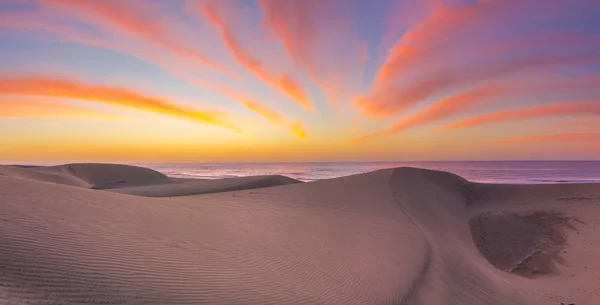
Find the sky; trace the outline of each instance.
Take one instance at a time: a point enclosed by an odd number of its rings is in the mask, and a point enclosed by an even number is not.
[[[0,163],[123,162],[253,162],[308,161],[543,160],[600,160],[600,17],[600,2],[596,0],[133,0],[0,0]]]

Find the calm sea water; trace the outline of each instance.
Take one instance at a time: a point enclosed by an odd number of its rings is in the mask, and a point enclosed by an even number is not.
[[[600,182],[600,161],[588,161],[570,162],[556,161],[548,162],[510,161],[502,162],[370,162],[348,163],[203,163],[167,164],[142,164],[142,165],[159,171],[173,177],[184,178],[206,178],[213,179],[245,176],[278,174],[305,181],[312,181],[369,172],[381,169],[406,166],[424,168],[452,172],[475,182],[524,184],[539,183],[573,183]]]

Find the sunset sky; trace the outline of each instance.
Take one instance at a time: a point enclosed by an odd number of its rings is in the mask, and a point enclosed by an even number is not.
[[[423,160],[600,160],[600,0],[227,0],[0,0],[0,163],[53,163],[86,161],[131,162],[330,161]]]

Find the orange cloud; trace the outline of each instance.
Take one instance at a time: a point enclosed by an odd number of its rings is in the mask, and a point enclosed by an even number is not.
[[[304,138],[308,136],[307,132],[306,132],[305,128],[302,123],[298,122],[290,125],[290,129],[299,137]]]
[[[468,109],[476,104],[479,104],[491,98],[500,96],[505,90],[504,86],[488,86],[465,92],[446,99],[434,104],[403,120],[384,130],[380,131],[356,138],[352,142],[358,142],[381,136],[390,135],[406,131],[410,129],[432,123],[460,113]]]
[[[172,76],[179,78],[191,84],[197,85],[201,81],[192,75],[194,71],[198,66],[192,65],[179,57],[166,56],[160,52],[156,52],[151,48],[139,47],[139,45],[134,45],[113,40],[96,37],[76,27],[62,24],[55,24],[47,20],[46,16],[40,14],[22,13],[11,13],[0,13],[0,26],[10,27],[18,29],[37,31],[41,31],[58,35],[58,39],[81,44],[104,48],[121,53],[130,55],[159,67]]]
[[[535,58],[529,58],[520,60],[516,60],[511,63],[501,66],[489,68],[490,67],[477,67],[461,69],[447,73],[441,72],[416,82],[407,88],[396,88],[382,91],[368,97],[357,100],[358,104],[361,105],[367,114],[375,117],[388,116],[394,115],[405,110],[414,105],[445,90],[458,86],[493,78],[501,78],[517,72],[540,68],[557,67],[574,65],[575,66],[600,61],[600,55],[594,54],[572,54],[570,55],[541,55]]]
[[[177,55],[191,60],[195,62],[212,68],[230,76],[236,76],[229,69],[209,59],[194,49],[178,42],[173,37],[177,36],[176,31],[154,17],[149,10],[149,6],[133,1],[106,1],[84,0],[42,0],[43,3],[64,9],[76,11],[81,20],[87,22],[92,22],[104,28],[116,28],[123,31],[144,39],[164,48]]]
[[[242,46],[236,37],[232,29],[221,15],[217,6],[213,3],[206,2],[199,7],[206,18],[219,29],[223,40],[238,62],[248,70],[266,83],[272,86],[295,100],[308,110],[314,110],[313,106],[305,92],[301,88],[299,84],[288,75],[278,76],[272,74],[265,69],[263,62],[253,57],[248,50]]]
[[[224,115],[219,113],[205,111],[201,111],[178,105],[167,100],[146,96],[142,94],[124,89],[100,86],[94,86],[67,80],[50,78],[36,77],[28,78],[0,78],[0,94],[28,95],[67,98],[123,106],[191,120],[198,122],[224,127],[240,132],[238,128],[228,123],[223,120]]]
[[[49,103],[45,102],[23,101],[0,101],[0,117],[3,118],[26,119],[58,119],[81,120],[88,120],[92,119],[103,120],[113,120],[121,118],[120,116],[116,115],[84,108],[74,106],[66,104]]]
[[[413,128],[430,124],[455,116],[485,105],[493,100],[507,99],[513,97],[537,96],[542,97],[546,94],[569,94],[596,89],[600,80],[595,74],[590,76],[576,77],[565,77],[561,76],[549,77],[536,77],[506,81],[489,84],[446,98],[431,105],[400,121],[388,128],[356,138],[350,142],[354,143],[377,137],[395,134],[407,131]],[[574,103],[574,108],[570,111],[576,111],[581,107]],[[554,111],[551,109],[546,109],[542,108],[541,111]],[[552,91],[548,91],[547,88],[552,88]]]
[[[546,94],[569,94],[596,89],[600,80],[598,76],[592,75],[591,76],[575,77],[537,77],[513,80],[488,84],[482,86],[439,101],[421,110],[415,114],[397,123],[390,128],[355,139],[355,141],[360,141],[379,136],[389,135],[406,131],[412,128],[437,122],[456,115],[472,110],[476,107],[485,105],[489,102],[493,100],[505,99],[513,97],[536,96],[543,96]],[[552,91],[548,91],[547,88],[552,88]]]
[[[283,117],[278,113],[274,110],[270,109],[259,103],[248,99],[237,99],[242,104],[248,109],[256,113],[265,118],[271,122],[275,124],[279,124],[284,121]]]
[[[591,101],[587,102],[570,102],[533,107],[521,109],[501,111],[481,116],[465,119],[445,126],[440,129],[444,130],[453,130],[458,129],[471,128],[487,124],[509,122],[546,117],[557,116],[588,115],[600,115],[600,101]]]
[[[576,133],[554,134],[548,134],[527,136],[510,138],[505,139],[495,142],[495,144],[541,144],[564,143],[578,143],[582,142],[585,144],[590,143],[594,143],[600,141],[600,133],[594,132],[590,133]]]
[[[236,99],[248,109],[254,112],[263,117],[275,125],[289,128],[289,130],[297,136],[301,138],[306,138],[308,135],[302,123],[298,122],[290,124],[287,121],[282,115],[271,109],[266,107],[260,103],[247,99]]]
[[[289,124],[284,116],[275,110],[264,105],[264,104],[249,97],[244,93],[239,90],[220,84],[197,80],[195,84],[202,86],[218,91],[232,100],[239,103],[249,110],[261,116],[276,126],[282,126],[288,128],[296,135],[302,138],[308,137],[301,123],[297,123]]]

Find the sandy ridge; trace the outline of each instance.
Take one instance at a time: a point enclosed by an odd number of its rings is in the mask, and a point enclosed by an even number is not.
[[[121,193],[147,197],[164,197],[183,196],[267,187],[297,183],[301,183],[301,181],[278,175],[272,175],[218,179],[183,179],[171,178],[159,172],[146,168],[128,165],[93,163],[77,163],[53,166],[33,166],[27,167],[0,165],[0,175],[42,182],[62,184],[87,188],[105,190]]]

